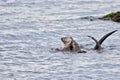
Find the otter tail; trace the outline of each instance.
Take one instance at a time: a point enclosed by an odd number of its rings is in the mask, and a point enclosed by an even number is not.
[[[104,39],[106,39],[111,35],[117,31],[119,30],[115,30],[113,31],[109,33],[108,33],[102,37],[98,42],[94,37],[88,36],[89,37],[95,41],[96,43],[95,48],[94,46],[94,50],[100,50],[101,48],[102,43],[106,40]]]

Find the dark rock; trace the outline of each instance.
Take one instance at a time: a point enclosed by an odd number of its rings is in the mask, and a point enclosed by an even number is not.
[[[111,20],[116,22],[120,22],[120,11],[114,13],[110,13],[98,19],[105,20]]]

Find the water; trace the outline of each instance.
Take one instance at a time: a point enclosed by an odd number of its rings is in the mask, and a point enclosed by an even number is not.
[[[86,36],[89,35],[93,36],[98,39],[108,32],[115,30],[120,30],[120,24],[110,21],[105,21],[97,20],[93,21],[87,20],[82,20],[81,17],[92,16],[96,16],[98,17],[110,12],[120,11],[120,0],[0,0],[0,57],[0,80],[120,80],[120,32],[118,31],[112,35],[103,43],[102,47],[104,47],[103,51],[100,53],[93,50],[92,49],[95,45],[93,41]],[[86,54],[77,54],[57,52],[51,50],[51,48],[59,48],[63,46],[59,39],[64,36],[71,36],[80,44],[82,44],[87,52]]]

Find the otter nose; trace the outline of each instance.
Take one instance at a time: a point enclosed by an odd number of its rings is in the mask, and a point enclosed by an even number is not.
[[[61,40],[64,44],[64,38],[61,38]]]
[[[63,38],[60,39],[63,41]]]

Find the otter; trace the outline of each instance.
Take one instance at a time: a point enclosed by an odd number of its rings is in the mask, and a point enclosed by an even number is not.
[[[75,51],[79,53],[86,53],[86,51],[82,51],[81,48],[75,40],[71,37],[62,37],[61,40],[63,42],[64,46],[64,48],[60,49],[57,48],[57,49],[54,50],[61,51]],[[91,36],[87,36],[89,37],[93,40],[94,40],[96,44],[94,48],[92,49],[96,50],[100,50],[103,49],[101,46],[104,41],[111,35],[117,31],[119,30],[115,30],[111,32],[110,32],[105,35],[98,41],[96,41],[98,40]]]
[[[96,41],[98,40],[91,36],[87,36],[89,37],[93,40],[94,40],[96,44],[93,49],[96,50],[101,50],[103,48],[101,46],[104,41],[111,35],[117,31],[119,30],[115,30],[111,32],[110,32],[105,35],[98,41]]]
[[[61,40],[63,43],[64,44],[64,48],[62,49],[57,49],[55,50],[62,51],[76,51],[80,53],[86,53],[86,52],[81,50],[81,48],[77,42],[71,37],[62,37]]]
[[[75,51],[80,50],[80,48],[77,42],[75,40],[74,41],[72,37],[62,37],[61,40],[63,42],[64,46],[65,47],[61,50],[65,50],[66,52],[66,50]]]

